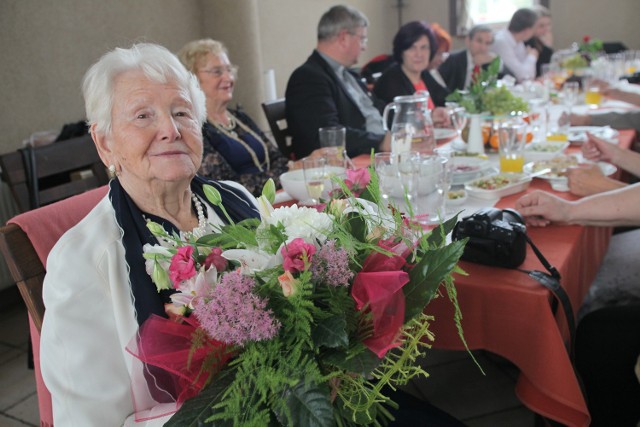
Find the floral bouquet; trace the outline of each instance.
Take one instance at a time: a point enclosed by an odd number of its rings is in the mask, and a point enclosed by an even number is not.
[[[455,321],[464,343],[452,272],[464,273],[456,265],[467,241],[445,242],[457,219],[446,221],[427,233],[396,208],[386,215],[373,169],[350,172],[346,182],[334,181],[339,188],[323,210],[293,205],[274,209],[275,186],[270,180],[258,200],[261,218],[229,224],[204,237],[169,235],[158,223],[147,224],[161,244],[144,246],[147,269],[158,289],[175,289],[166,310],[171,319],[161,321],[187,328],[188,355],[181,364],[172,358],[170,370],[180,377],[182,405],[166,426],[182,426],[211,421],[215,425],[252,426],[284,425],[307,426],[385,425],[393,417],[388,409],[398,407],[384,392],[403,385],[416,376],[428,376],[416,360],[435,339],[428,328],[433,319],[424,309],[434,297],[441,297],[441,287],[455,307]],[[205,185],[207,198],[224,211],[218,191]],[[155,357],[147,354],[147,364]]]

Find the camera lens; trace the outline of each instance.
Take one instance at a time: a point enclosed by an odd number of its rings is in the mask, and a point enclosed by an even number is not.
[[[525,224],[525,220],[524,219],[520,213],[512,209],[504,209],[503,212],[503,220],[508,222],[512,222],[516,223]]]

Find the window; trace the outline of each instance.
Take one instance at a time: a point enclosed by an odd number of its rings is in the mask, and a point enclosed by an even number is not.
[[[494,26],[498,28],[506,26],[514,12],[518,9],[524,7],[530,7],[537,4],[541,4],[548,7],[548,0],[450,0],[451,33],[457,35],[465,35],[470,28],[474,25],[483,24]]]

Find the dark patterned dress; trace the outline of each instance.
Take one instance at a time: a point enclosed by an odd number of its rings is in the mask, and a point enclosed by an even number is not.
[[[261,194],[264,183],[270,178],[274,179],[277,188],[280,188],[279,176],[288,170],[288,160],[247,115],[238,111],[230,111],[235,117],[254,132],[247,132],[242,126],[237,125],[232,130],[237,136],[219,129],[208,121],[203,125],[203,161],[198,173],[210,179],[235,181],[246,187],[248,191],[257,196]],[[265,153],[265,148],[268,154],[268,162]],[[256,159],[260,166],[256,165]],[[261,140],[256,139],[257,135]]]

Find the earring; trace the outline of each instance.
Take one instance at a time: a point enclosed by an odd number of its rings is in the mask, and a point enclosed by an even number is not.
[[[110,178],[114,178],[117,176],[116,169],[115,165],[114,164],[110,164],[108,168],[108,171]]]

